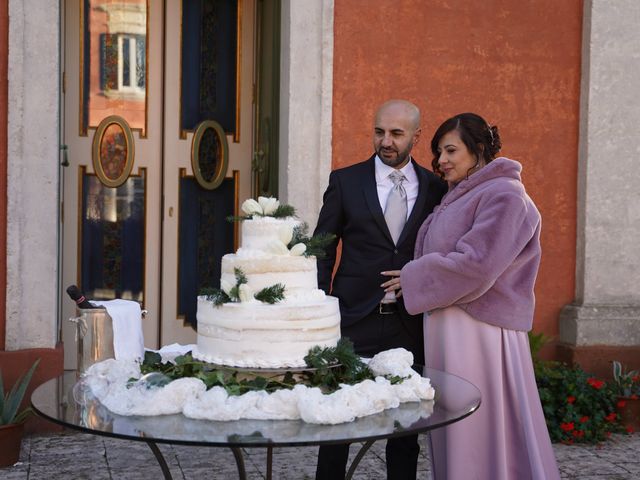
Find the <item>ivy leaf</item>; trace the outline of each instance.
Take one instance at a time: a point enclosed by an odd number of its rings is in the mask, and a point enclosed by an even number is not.
[[[149,367],[150,367],[161,364],[162,358],[160,354],[156,352],[149,351],[145,351],[142,365]]]
[[[188,363],[193,361],[193,359],[191,355],[191,351],[189,353],[175,357],[174,362],[177,365],[184,365]]]

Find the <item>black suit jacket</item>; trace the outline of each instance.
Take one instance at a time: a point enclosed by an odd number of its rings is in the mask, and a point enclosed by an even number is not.
[[[375,176],[375,155],[366,161],[334,171],[330,174],[329,184],[323,199],[323,204],[314,234],[326,232],[335,234],[337,238],[327,249],[325,259],[318,259],[318,287],[339,298],[342,325],[346,327],[354,324],[372,312],[384,296],[384,291],[379,285],[389,278],[380,275],[381,271],[401,269],[413,256],[415,241],[418,229],[428,215],[440,201],[447,189],[446,183],[429,171],[411,160],[419,180],[419,187],[417,199],[396,246],[387,227],[378,197]],[[342,240],[342,251],[339,265],[331,287],[331,277],[336,259],[336,252],[339,240]],[[408,315],[401,300],[399,304],[402,313]]]

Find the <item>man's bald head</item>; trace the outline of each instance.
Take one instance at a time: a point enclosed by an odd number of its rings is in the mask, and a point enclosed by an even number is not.
[[[378,121],[380,116],[385,113],[390,112],[404,116],[408,120],[409,124],[414,131],[420,129],[420,110],[416,105],[406,100],[396,99],[392,99],[383,103],[377,110],[375,120]]]

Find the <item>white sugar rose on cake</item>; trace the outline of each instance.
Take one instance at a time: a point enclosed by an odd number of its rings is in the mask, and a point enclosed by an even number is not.
[[[332,239],[328,236],[308,238],[306,225],[295,217],[295,210],[290,205],[281,205],[277,199],[270,197],[258,197],[257,201],[249,198],[242,205],[243,216],[233,218],[242,222],[241,245],[235,253],[222,256],[220,288],[205,291],[198,297],[197,312],[198,331],[196,348],[193,353],[195,358],[216,364],[248,368],[289,368],[306,366],[304,358],[312,347],[335,347],[340,337],[340,317],[338,300],[318,289],[316,255],[322,254],[324,245]]]

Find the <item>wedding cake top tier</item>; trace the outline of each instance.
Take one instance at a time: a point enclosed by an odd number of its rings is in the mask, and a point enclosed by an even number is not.
[[[286,247],[292,240],[294,229],[301,226],[302,222],[292,217],[279,218],[267,217],[258,217],[243,221],[241,229],[242,231],[241,246],[237,253],[245,252],[249,255],[263,254],[268,255],[290,255],[288,249],[285,251],[282,246]]]

